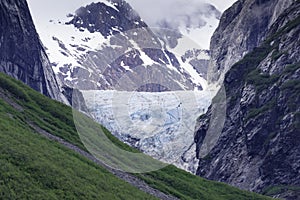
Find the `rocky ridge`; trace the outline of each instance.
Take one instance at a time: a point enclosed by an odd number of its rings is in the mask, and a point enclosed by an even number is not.
[[[243,58],[248,53],[261,44],[265,39],[269,29],[281,13],[292,4],[293,0],[239,0],[230,8],[223,13],[218,27],[212,37],[210,47],[211,61],[208,74],[208,81],[213,83],[217,82],[221,84],[224,79],[224,76],[231,66]]]
[[[271,3],[275,14],[265,19],[267,24],[263,30],[265,37],[256,37],[258,48],[254,46],[245,51],[252,51],[245,55],[242,60],[233,65],[224,78],[224,83],[226,94],[226,112],[224,126],[219,139],[207,155],[201,157],[202,146],[210,125],[213,109],[212,105],[206,114],[201,116],[198,120],[195,136],[195,141],[197,145],[197,155],[200,159],[197,174],[207,178],[228,183],[240,188],[287,199],[295,199],[299,198],[300,162],[299,139],[300,128],[299,124],[300,118],[299,112],[300,98],[299,94],[300,66],[299,62],[300,54],[300,42],[299,38],[300,28],[300,6],[299,1],[295,1],[287,8],[279,15],[277,11],[282,2],[278,1],[239,1],[230,9],[226,13],[219,27],[230,27],[232,19],[226,17],[238,10],[242,10],[249,5],[263,7],[257,10],[269,8]],[[227,54],[222,54],[229,49],[240,49],[234,45],[218,52],[222,52],[213,56],[215,60],[220,60],[220,70],[225,70],[229,67]],[[217,30],[211,46],[217,43],[216,39],[219,34]],[[251,41],[250,37],[242,41]],[[234,21],[243,20],[238,17]],[[217,102],[221,98],[214,98]],[[225,19],[229,20],[225,25]],[[275,21],[274,15],[278,16]],[[257,32],[257,36],[262,34]]]

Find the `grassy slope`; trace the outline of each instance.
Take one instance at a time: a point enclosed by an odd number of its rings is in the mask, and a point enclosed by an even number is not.
[[[10,89],[13,94],[22,98],[18,102],[24,106],[25,111],[18,111],[1,99],[0,102],[0,199],[155,199],[155,198],[135,188],[114,176],[104,169],[57,143],[50,141],[34,132],[25,121],[29,120],[36,121],[39,115],[44,121],[39,124],[45,128],[55,131],[58,135],[62,136],[80,146],[80,143],[72,127],[71,118],[69,122],[67,117],[71,116],[70,109],[63,105],[57,103],[42,96],[21,84],[10,79],[1,74],[0,77],[1,83],[0,88]],[[60,116],[60,120],[55,118],[57,113],[47,113],[47,105],[52,105],[57,107],[61,115],[65,114],[66,117]],[[44,106],[39,108],[38,103],[31,100],[37,96],[37,101],[44,102]],[[49,120],[51,123],[44,122]]]
[[[101,167],[98,166],[79,155],[54,142],[48,140],[34,132],[27,123],[29,121],[34,123],[43,129],[68,141],[83,149],[85,149],[80,140],[73,121],[71,108],[41,95],[20,82],[0,73],[0,90],[4,91],[11,101],[15,102],[24,109],[21,109],[10,105],[0,98],[0,199],[14,199],[18,198],[25,199],[60,199],[64,198],[73,199],[152,199],[154,198],[140,191],[115,177]],[[197,177],[177,168],[173,166],[169,166],[161,170],[145,174],[137,174],[137,176],[143,179],[152,186],[164,192],[172,194],[182,199],[267,199],[269,198],[245,191],[239,190],[224,184],[210,181]],[[128,150],[132,150],[131,148],[117,140],[107,132],[108,137],[117,145]]]

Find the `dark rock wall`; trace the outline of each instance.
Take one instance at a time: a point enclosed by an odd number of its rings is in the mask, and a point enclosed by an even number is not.
[[[1,0],[0,3],[0,71],[22,81],[29,86],[45,95],[58,100],[61,100],[60,93],[54,74],[51,68],[47,57],[33,23],[26,0]]]
[[[300,195],[300,98],[300,1],[295,1],[287,10],[280,15],[266,33],[265,39],[239,62],[233,65],[224,78],[224,83],[226,94],[226,104],[227,108],[225,122],[220,138],[209,154],[200,159],[197,175],[231,184],[240,188],[287,199],[297,199]],[[199,118],[195,138],[197,145],[197,153],[199,157],[212,115],[212,106],[207,113]],[[233,7],[234,10],[240,10],[239,6],[240,2]],[[258,3],[268,3],[271,1],[254,1]],[[276,192],[271,190],[277,188]]]
[[[259,45],[264,40],[269,29],[277,18],[294,0],[268,0],[264,1],[260,0],[239,0],[231,7],[223,13],[218,27],[212,37],[210,45],[211,55],[211,61],[208,73],[208,80],[211,82],[216,82],[223,83],[225,73],[229,70],[232,65],[244,57],[249,52]]]

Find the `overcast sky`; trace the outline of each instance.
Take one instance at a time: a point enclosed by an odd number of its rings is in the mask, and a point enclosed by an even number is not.
[[[233,3],[237,1],[238,0],[125,0],[129,3],[139,12],[145,12],[153,10],[160,10],[167,13],[170,7],[165,7],[165,5],[171,6],[179,2],[180,3],[188,4],[193,5],[199,3],[208,3],[213,4],[216,8],[222,12],[229,8]],[[179,11],[182,8],[178,7]],[[161,9],[162,5],[164,9]]]
[[[232,5],[236,0],[126,0],[140,15],[146,22],[149,26],[155,26],[157,22],[164,20],[170,22],[173,20],[175,24],[181,16],[192,16],[200,10],[204,11],[208,7],[202,6],[204,3],[208,3],[214,5],[218,10],[222,12]],[[193,20],[197,20],[197,17],[192,17]],[[200,20],[200,16],[199,18],[198,20]]]
[[[34,19],[37,20],[41,20],[40,18],[44,19],[49,22],[49,19],[53,19],[57,17],[61,18],[65,18],[66,15],[70,13],[75,13],[76,10],[82,6],[84,6],[93,2],[96,2],[96,0],[27,0],[32,14]]]
[[[223,12],[228,8],[235,2],[238,0],[206,0],[206,2],[208,2],[212,4],[222,12]]]
[[[158,16],[166,15],[170,12],[173,13],[180,14],[180,12],[187,12],[180,6],[174,6],[177,5],[184,5],[184,8],[191,8],[195,5],[200,4],[206,2],[210,3],[214,5],[222,12],[233,4],[237,0],[127,0],[127,2],[131,4],[138,12],[145,21],[149,20],[156,20],[155,18]],[[92,2],[97,2],[97,0],[28,0],[28,1],[33,17],[39,17],[48,18],[52,15],[57,17],[58,13],[65,16],[66,14],[75,12],[75,10],[82,6],[86,5]],[[172,10],[169,9],[172,8]]]

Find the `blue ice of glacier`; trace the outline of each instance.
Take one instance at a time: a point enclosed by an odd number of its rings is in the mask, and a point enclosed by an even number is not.
[[[194,152],[193,140],[196,119],[204,112],[206,111],[211,102],[213,93],[205,91],[194,92],[192,91],[188,92],[184,91],[176,92],[148,93],[144,92],[127,92],[105,91],[82,91],[89,111],[96,121],[103,125],[122,141],[131,145],[139,149],[149,155],[168,163],[172,163],[180,167],[184,167],[177,160],[184,156],[187,158],[194,156]]]

